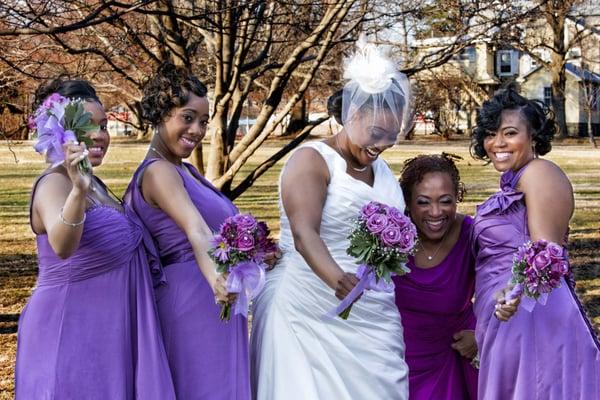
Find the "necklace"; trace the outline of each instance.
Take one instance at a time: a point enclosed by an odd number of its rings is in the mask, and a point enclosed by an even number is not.
[[[437,255],[439,251],[444,243],[447,234],[450,229],[450,227],[444,234],[437,248],[433,254],[434,255],[427,255],[427,254],[421,240],[419,240],[419,243],[424,255],[426,256],[429,261],[433,260]]]
[[[344,156],[344,154],[339,144],[339,135],[336,135],[335,140],[337,149],[341,156],[345,159]],[[351,165],[351,163],[348,164],[350,164],[350,168],[357,172],[364,172],[367,170],[368,166],[368,165],[361,168],[357,168]]]
[[[154,147],[152,146],[151,145],[150,150],[151,150],[161,157],[162,159],[167,160],[165,156],[159,151]]]

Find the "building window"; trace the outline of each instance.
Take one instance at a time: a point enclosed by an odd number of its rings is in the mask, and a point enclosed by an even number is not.
[[[458,58],[462,61],[475,62],[476,54],[476,50],[474,46],[470,46],[465,48],[460,52],[460,53]]]
[[[509,76],[517,74],[517,52],[510,50],[499,50],[496,55],[496,62],[497,72],[498,76]]]
[[[552,104],[552,88],[550,87],[544,87],[543,96],[543,103],[548,107],[550,107]]]

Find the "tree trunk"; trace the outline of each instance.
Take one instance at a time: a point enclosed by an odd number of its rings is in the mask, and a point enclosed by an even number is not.
[[[590,144],[595,148],[597,148],[597,145],[594,136],[592,120],[592,114],[593,114],[592,110],[592,106],[590,105],[587,109],[587,130],[589,138]]]
[[[288,136],[295,133],[300,131],[306,127],[308,122],[308,109],[307,105],[306,94],[302,99],[295,104],[290,114],[289,122],[286,128],[283,133],[283,136]]]

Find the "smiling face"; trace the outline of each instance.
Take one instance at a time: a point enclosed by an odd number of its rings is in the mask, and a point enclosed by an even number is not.
[[[376,160],[383,151],[393,146],[398,136],[400,129],[397,119],[391,111],[384,111],[374,116],[370,109],[363,112],[357,112],[352,120],[347,122],[344,126],[350,140],[349,147],[349,151],[357,163],[363,166],[370,164]]]
[[[416,226],[421,237],[431,241],[438,241],[443,239],[445,235],[451,228],[456,216],[457,207],[456,190],[453,184],[450,174],[443,172],[429,172],[424,175],[422,180],[414,185],[410,201],[408,207],[412,221]]]
[[[107,129],[107,118],[103,106],[99,103],[95,101],[88,101],[84,103],[84,110],[91,113],[92,115],[91,119],[93,123],[99,126],[98,130],[93,132],[89,132],[86,136],[92,140],[93,144],[88,147],[88,158],[92,166],[95,167],[101,165],[110,144],[110,136]]]
[[[519,110],[504,110],[501,115],[501,123],[499,128],[496,132],[492,132],[484,138],[483,146],[489,158],[497,171],[502,172],[510,170],[516,171],[533,159],[535,155],[533,149],[533,144],[527,121],[524,120]]]
[[[166,157],[178,160],[189,157],[194,149],[201,141],[205,136],[209,119],[209,104],[206,97],[200,97],[190,92],[187,103],[183,106],[172,109],[169,115],[164,122],[162,128],[159,133],[165,146]]]

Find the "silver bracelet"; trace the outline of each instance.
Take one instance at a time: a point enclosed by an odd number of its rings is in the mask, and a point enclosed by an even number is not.
[[[61,221],[63,224],[74,228],[79,226],[83,224],[85,222],[86,218],[86,214],[84,212],[83,219],[79,222],[75,223],[71,223],[65,220],[63,214],[63,208],[61,208],[59,215],[59,217]]]

